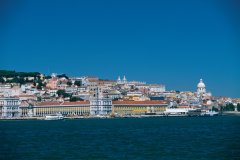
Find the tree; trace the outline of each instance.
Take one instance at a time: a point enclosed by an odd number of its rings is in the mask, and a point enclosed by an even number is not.
[[[238,103],[237,106],[237,111],[240,112],[240,103]]]
[[[8,83],[16,83],[25,84],[26,83],[24,79],[25,78],[19,77],[14,77],[13,79],[5,81]]]
[[[23,77],[20,77],[18,81],[18,83],[23,84],[25,84],[26,83]]]
[[[41,90],[42,88],[42,86],[41,85],[37,85],[37,89]]]
[[[72,84],[71,80],[70,82],[69,80],[67,83],[68,86],[71,86]]]
[[[70,99],[70,103],[71,102],[81,101],[84,100],[78,97],[71,97]]]
[[[41,101],[42,99],[39,95],[37,98],[37,101]]]
[[[212,108],[212,111],[214,111],[218,112],[218,107],[217,109],[214,105]]]
[[[118,98],[113,98],[112,101],[118,101],[120,99]]]
[[[1,78],[0,76],[0,83],[4,83],[5,81],[2,76]]]
[[[38,80],[34,80],[36,81],[34,82],[37,89],[42,89],[42,88],[44,85],[41,79],[36,79]],[[37,87],[36,85],[37,83]]]
[[[65,94],[65,90],[59,90],[56,92],[58,96],[63,96],[61,95]]]
[[[81,81],[76,81],[75,80],[74,85],[81,86],[82,85]]]
[[[225,106],[221,106],[221,110],[224,111],[234,111],[235,110],[235,106],[231,103],[226,104]]]
[[[45,79],[51,79],[53,77],[49,76],[45,76]]]
[[[12,71],[4,70],[0,70],[0,76],[9,78],[12,77],[33,77],[40,76],[40,73],[38,72],[20,72]]]
[[[60,74],[62,75],[57,75],[58,78],[63,78],[63,77],[67,79],[69,79],[67,75],[66,77],[66,74]]]
[[[65,99],[65,97],[69,97],[72,96],[64,91],[66,90],[58,90],[57,93],[58,96],[63,96]]]

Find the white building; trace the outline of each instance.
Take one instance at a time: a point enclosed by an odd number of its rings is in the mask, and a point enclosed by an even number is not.
[[[200,95],[207,93],[206,92],[206,87],[202,79],[200,79],[200,81],[197,86],[197,94]]]
[[[50,89],[46,91],[48,92],[47,93],[51,95],[49,96],[57,96],[57,91],[59,90],[55,89]]]
[[[111,91],[107,91],[109,92],[105,94],[106,96],[112,99],[119,98],[121,98],[121,92],[120,92],[117,90],[109,90]]]
[[[127,80],[124,74],[122,81],[120,77],[120,75],[117,80],[117,84],[126,84],[127,82]]]
[[[101,95],[103,94],[99,94],[99,89],[97,88],[95,96],[93,96],[90,100],[90,115],[94,116],[99,115],[108,115],[112,113],[112,100],[109,98],[105,98]]]
[[[0,95],[4,96],[5,97],[10,97],[19,96],[20,93],[22,93],[21,88],[18,86],[14,86],[12,87],[11,85],[7,84],[3,85],[0,85]]]
[[[20,106],[20,102],[19,98],[7,97],[2,97],[4,98],[0,98],[0,117],[9,118],[16,117],[20,117],[21,115],[20,107],[18,106]]]
[[[82,87],[84,86],[80,87],[77,87],[77,92],[88,92],[87,87]]]
[[[165,85],[155,84],[151,84],[153,85],[149,85],[149,91],[155,93],[165,92]]]
[[[0,91],[6,89],[11,89],[12,88],[11,84],[0,84]]]
[[[72,94],[73,92],[73,94],[77,93],[78,89],[77,87],[66,87],[65,92],[66,90],[66,93]]]
[[[139,97],[143,96],[143,93],[139,91],[136,91],[132,92],[127,92],[127,96],[139,96]]]
[[[146,84],[146,82],[136,81],[127,81],[126,75],[125,77],[124,75],[122,81],[119,75],[118,77],[117,82],[117,84],[121,84],[132,85],[141,85]]]
[[[108,98],[102,98],[98,99],[91,99],[90,102],[90,115],[94,116],[97,115],[108,115],[112,113],[112,100]]]

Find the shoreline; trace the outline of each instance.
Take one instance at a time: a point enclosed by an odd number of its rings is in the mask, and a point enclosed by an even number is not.
[[[222,115],[227,115],[240,116],[240,112],[234,111],[228,111],[226,112],[222,112]]]
[[[135,115],[131,116],[115,117],[106,116],[102,117],[93,117],[89,116],[81,117],[83,116],[73,117],[64,117],[63,121],[64,120],[84,119],[118,119],[135,118],[150,118],[167,117],[217,117],[215,116],[195,116],[179,115]],[[19,117],[17,118],[0,118],[0,121],[9,120],[27,120],[45,120],[45,117]],[[216,116],[240,116],[240,112],[224,112],[218,115]]]

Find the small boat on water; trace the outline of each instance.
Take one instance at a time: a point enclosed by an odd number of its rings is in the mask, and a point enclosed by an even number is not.
[[[47,115],[45,118],[45,120],[60,120],[64,119],[64,116],[62,114],[58,113],[59,114],[55,114]]]
[[[207,111],[203,113],[202,112],[202,116],[218,116],[219,114],[220,113],[215,111],[209,110],[211,111]]]
[[[188,111],[189,113],[190,108],[168,108],[164,111],[164,115],[167,116],[187,116]]]

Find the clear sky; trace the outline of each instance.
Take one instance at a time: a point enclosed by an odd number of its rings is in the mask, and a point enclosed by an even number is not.
[[[136,80],[165,84],[168,90],[174,89],[195,91],[200,78],[203,78],[208,90],[217,95],[240,97],[240,26],[240,3],[236,0],[125,0],[27,0],[20,1],[14,0],[1,0],[0,5],[0,52],[1,56],[0,69],[4,69],[20,71],[38,71],[46,74],[53,73],[65,73],[70,76],[95,75],[101,78],[116,79],[118,75],[125,75],[130,80]]]

